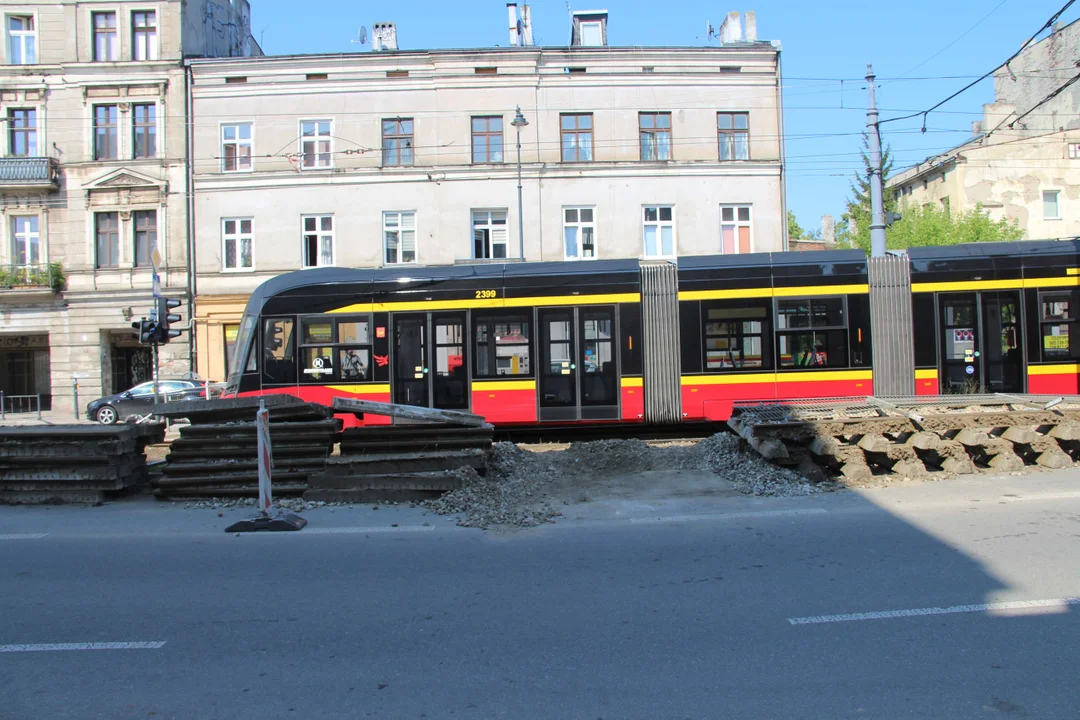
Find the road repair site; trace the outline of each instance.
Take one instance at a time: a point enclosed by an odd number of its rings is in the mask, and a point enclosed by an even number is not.
[[[0,504],[123,503],[151,495],[159,504],[218,509],[254,507],[259,493],[258,439],[255,416],[261,403],[268,411],[269,471],[276,509],[299,513],[321,507],[420,505],[431,513],[454,516],[461,526],[485,528],[530,527],[563,519],[572,507],[593,503],[671,498],[707,498],[721,495],[802,496],[848,488],[945,479],[974,474],[1015,474],[1074,467],[1080,458],[1080,399],[1069,397],[971,395],[763,404],[736,406],[727,430],[701,437],[608,438],[563,442],[496,442],[493,426],[468,413],[339,399],[329,407],[282,395],[261,398],[217,399],[158,405],[158,422],[106,426],[93,424],[0,426]],[[370,413],[393,419],[393,424],[342,428],[341,414]]]

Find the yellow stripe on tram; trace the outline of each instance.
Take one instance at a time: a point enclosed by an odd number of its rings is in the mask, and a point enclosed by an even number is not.
[[[938,378],[938,371],[935,369],[915,369],[915,378],[919,380],[933,380]]]
[[[695,300],[734,299],[752,298],[789,297],[858,294],[869,294],[869,284],[840,284],[830,285],[752,288],[736,289],[696,290],[679,291],[679,300],[687,301]]]
[[[643,387],[643,378],[639,377],[624,377],[619,381],[622,388],[634,388]]]
[[[367,385],[328,385],[327,388],[350,394],[390,394],[390,384],[369,384]]]
[[[1039,365],[1028,365],[1028,375],[1043,375],[1066,374],[1074,374],[1080,372],[1080,364],[1071,364]]]
[[[474,298],[451,300],[434,300],[358,303],[327,311],[331,314],[420,311],[466,309],[526,307],[541,306],[575,306],[640,302],[640,293],[611,293],[592,295],[567,295],[512,298]]]
[[[536,390],[536,380],[511,380],[509,381],[472,381],[472,391],[527,390]]]

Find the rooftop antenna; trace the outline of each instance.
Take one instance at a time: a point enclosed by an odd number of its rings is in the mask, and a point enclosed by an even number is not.
[[[363,45],[367,43],[368,36],[367,35],[367,31],[365,26],[361,26],[358,31],[357,38],[350,40],[350,43],[354,43]]]
[[[711,21],[707,20],[707,24],[706,43],[711,43],[713,37],[719,38],[719,32],[711,25]],[[701,36],[697,36],[699,40]]]

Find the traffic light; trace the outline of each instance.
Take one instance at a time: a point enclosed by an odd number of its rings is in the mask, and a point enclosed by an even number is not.
[[[137,332],[140,343],[147,344],[153,343],[156,339],[157,325],[153,320],[142,319],[131,323],[131,327]]]
[[[178,337],[182,332],[177,329],[170,329],[170,324],[181,321],[181,315],[169,312],[181,305],[181,300],[163,297],[157,297],[157,316],[156,337],[158,342],[162,344],[168,343],[172,339]]]
[[[894,223],[899,221],[902,219],[902,215],[898,213],[890,212],[885,212],[884,216],[884,220],[887,227],[891,227]]]

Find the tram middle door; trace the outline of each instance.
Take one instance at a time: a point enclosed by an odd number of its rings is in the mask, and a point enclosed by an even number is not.
[[[392,394],[395,403],[446,409],[468,410],[469,406],[468,368],[465,349],[465,313],[436,314],[418,313],[394,316],[394,365]]]
[[[393,386],[393,402],[400,404],[428,407],[430,398],[428,376],[427,349],[427,314],[394,315],[393,326],[394,337]]]

